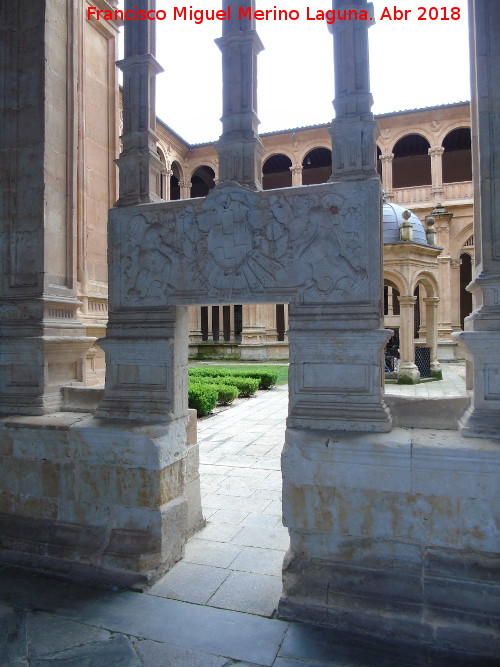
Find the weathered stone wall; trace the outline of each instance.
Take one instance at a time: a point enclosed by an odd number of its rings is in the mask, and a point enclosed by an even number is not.
[[[497,501],[500,478],[497,441],[462,438],[454,432],[395,429],[389,434],[359,434],[324,431],[322,440],[318,433],[289,427],[282,457],[284,522],[290,529],[291,544],[284,568],[284,590],[278,613],[285,618],[319,622],[355,632],[478,651],[497,657],[500,647],[498,631],[500,621],[498,567],[500,512]]]
[[[195,422],[191,414],[186,442],[186,420],[179,420],[166,427],[107,427],[97,422],[89,415],[68,412],[44,417],[16,417],[4,419],[0,425],[0,552],[3,559],[89,580],[124,585],[140,584],[159,576],[182,556],[184,540],[202,524]]]

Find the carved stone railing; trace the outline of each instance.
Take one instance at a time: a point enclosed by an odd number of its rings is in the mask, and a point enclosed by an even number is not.
[[[394,189],[394,202],[401,205],[411,206],[415,204],[429,203],[433,200],[432,191],[432,185],[426,185],[424,186],[411,187]]]
[[[434,206],[438,200],[442,203],[448,203],[451,201],[473,200],[473,185],[471,181],[464,181],[453,183],[444,183],[442,187],[442,194],[438,194],[432,191],[432,185],[427,185],[394,189],[393,194],[392,201],[397,204],[410,207],[419,205]]]
[[[465,182],[447,183],[443,184],[444,195],[443,200],[447,202],[451,200],[473,200],[473,185],[472,181],[463,181]]]

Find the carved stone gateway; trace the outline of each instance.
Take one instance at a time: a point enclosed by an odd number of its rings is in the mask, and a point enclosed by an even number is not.
[[[312,427],[383,431],[390,429],[390,420],[381,398],[380,350],[388,333],[372,329],[380,323],[380,291],[378,283],[368,276],[380,274],[379,212],[380,208],[380,182],[375,178],[356,183],[343,182],[279,191],[254,192],[235,183],[221,183],[205,199],[138,206],[124,210],[115,208],[110,214],[110,334],[102,343],[108,353],[108,372],[105,396],[96,415],[107,418],[133,418],[142,421],[166,421],[174,398],[169,360],[159,358],[160,332],[150,339],[144,325],[155,328],[175,306],[218,303],[289,302],[291,358],[293,367],[290,425]],[[134,339],[140,339],[141,358],[129,357]],[[156,396],[154,403],[144,397],[149,390]]]

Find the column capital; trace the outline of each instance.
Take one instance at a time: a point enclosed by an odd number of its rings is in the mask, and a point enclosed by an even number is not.
[[[431,305],[437,307],[439,302],[441,301],[440,297],[432,296],[430,297],[424,297],[423,300],[425,304]]]
[[[434,147],[430,147],[428,150],[428,155],[433,156],[441,156],[444,152],[445,151],[444,147],[440,146],[436,146]]]
[[[399,295],[398,299],[400,306],[406,307],[410,306],[414,306],[417,300],[417,297],[412,295]]]
[[[379,160],[382,162],[392,162],[392,161],[394,157],[394,153],[384,153],[379,156]]]
[[[302,172],[303,171],[303,167],[304,166],[296,164],[298,165],[293,165],[289,167],[289,168],[292,173],[293,174],[297,174]]]

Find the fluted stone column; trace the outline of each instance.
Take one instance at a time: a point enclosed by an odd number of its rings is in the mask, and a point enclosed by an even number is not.
[[[428,153],[431,158],[431,172],[432,186],[431,191],[433,196],[440,197],[444,196],[443,195],[442,156],[445,149],[441,146],[428,148]]]
[[[223,9],[230,8],[232,18],[223,22],[223,36],[215,41],[222,53],[223,83],[223,97],[222,134],[216,146],[219,156],[219,182],[234,181],[255,190],[262,190],[262,160],[264,148],[258,135],[257,98],[257,55],[264,49],[255,29],[255,21],[253,14],[255,7],[255,0],[223,0]],[[252,9],[252,19],[238,19],[238,11],[239,7]]]
[[[498,36],[500,32],[500,13],[496,2],[492,0],[470,0],[472,97],[471,104],[472,126],[473,174],[475,198],[474,217],[474,233],[476,261],[473,281],[469,288],[475,299],[475,310],[465,321],[465,332],[454,334],[454,338],[465,348],[468,361],[473,373],[473,390],[471,406],[459,423],[461,433],[467,436],[500,437],[500,184],[500,81],[500,52],[498,46]]]
[[[430,349],[430,359],[431,373],[434,377],[439,374],[441,369],[437,356],[437,349],[438,329],[437,325],[438,321],[438,305],[440,301],[440,297],[425,297],[423,300],[425,305],[426,321],[426,344]]]
[[[379,156],[382,166],[382,187],[384,191],[384,195],[387,200],[390,201],[394,198],[393,187],[393,165],[394,153],[387,153]]]
[[[128,29],[125,33],[125,46],[124,59],[117,63],[123,73],[123,130],[122,139],[123,149],[117,161],[119,169],[119,198],[116,206],[125,206],[160,201],[156,191],[156,185],[164,167],[157,153],[156,117],[155,106],[155,76],[163,70],[156,59],[155,28],[154,21],[127,21]],[[132,11],[136,9],[146,11],[156,10],[156,0],[125,0],[125,11]]]
[[[403,295],[399,296],[400,312],[400,360],[398,372],[398,380],[410,382],[415,382],[419,380],[420,374],[415,362],[414,327],[414,309],[417,297],[409,295]]]

